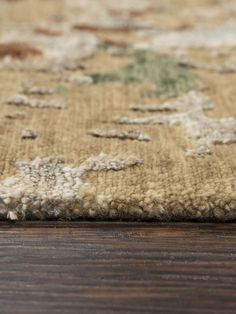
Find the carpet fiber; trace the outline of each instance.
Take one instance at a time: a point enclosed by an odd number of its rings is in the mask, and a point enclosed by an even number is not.
[[[236,218],[236,60],[235,56],[236,40],[236,1],[184,0],[167,1],[141,0],[108,0],[49,0],[0,0],[0,219],[18,220],[47,219],[72,220],[80,219],[145,220],[231,220]]]

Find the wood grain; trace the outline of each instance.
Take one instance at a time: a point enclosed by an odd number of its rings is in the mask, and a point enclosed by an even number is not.
[[[236,300],[235,296],[236,288],[236,233],[235,224],[194,224],[189,223],[161,224],[109,223],[84,222],[79,223],[40,223],[0,224],[0,313],[138,313],[235,313]]]

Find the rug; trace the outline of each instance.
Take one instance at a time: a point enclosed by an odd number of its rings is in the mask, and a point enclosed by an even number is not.
[[[0,0],[0,204],[0,220],[74,220],[83,219],[173,221],[196,220],[204,221],[211,220],[228,221],[236,218],[236,60],[236,1],[198,0],[117,0]]]

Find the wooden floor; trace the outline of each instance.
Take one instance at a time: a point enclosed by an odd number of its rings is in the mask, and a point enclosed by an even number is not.
[[[228,313],[235,313],[236,303],[236,224],[198,224],[194,223],[152,224],[118,223],[82,223],[60,224],[56,223],[0,224],[0,313],[112,313]]]

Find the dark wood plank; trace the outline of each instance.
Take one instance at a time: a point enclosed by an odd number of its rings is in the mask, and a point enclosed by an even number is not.
[[[92,222],[88,223],[41,223],[13,224],[1,223],[0,228],[0,313],[141,313],[235,313],[236,303],[236,233],[235,224],[215,224],[177,223],[170,224],[100,223]]]

